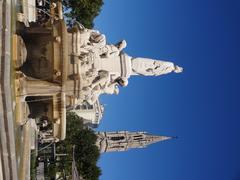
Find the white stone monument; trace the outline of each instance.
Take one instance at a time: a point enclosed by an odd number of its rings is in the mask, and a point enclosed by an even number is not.
[[[78,102],[86,101],[90,104],[94,104],[97,100],[101,94],[119,94],[119,86],[124,87],[128,85],[128,79],[132,76],[138,75],[147,76],[158,76],[170,73],[172,72],[179,73],[183,71],[183,68],[180,67],[171,62],[161,60],[157,60],[146,58],[136,57],[132,57],[122,51],[126,48],[127,44],[125,40],[123,40],[114,45],[115,44],[106,44],[107,41],[105,35],[100,33],[99,31],[86,29],[82,25],[78,24],[73,28],[72,37],[72,47],[74,56],[78,58],[79,73],[82,78],[81,81],[82,86],[80,98],[79,97]]]

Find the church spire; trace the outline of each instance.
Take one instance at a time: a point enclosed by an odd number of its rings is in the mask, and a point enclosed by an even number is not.
[[[151,144],[170,139],[174,138],[173,137],[163,136],[152,135],[145,132],[133,132],[123,131],[120,131],[116,132],[99,132],[97,133],[98,137],[97,144],[101,152],[106,152],[121,151],[125,151],[129,149],[136,148],[142,148],[146,147]]]
[[[175,137],[166,136],[162,136],[147,134],[145,134],[146,138],[145,136],[145,140],[142,141],[146,141],[146,145],[148,145],[162,141],[172,139]]]

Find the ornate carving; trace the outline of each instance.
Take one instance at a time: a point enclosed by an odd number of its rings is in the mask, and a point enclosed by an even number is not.
[[[106,39],[105,35],[96,30],[85,29],[82,25],[77,25],[73,34],[73,53],[79,61],[80,76],[82,77],[82,87],[80,94],[79,102],[86,100],[90,104],[94,104],[101,94],[119,94],[119,86],[123,87],[128,85],[128,78],[132,75],[157,76],[173,72],[177,73],[182,72],[182,68],[173,64],[172,62],[162,61],[155,60],[146,58],[134,58],[122,52],[122,51],[127,45],[126,41],[123,40],[114,45],[112,44],[106,44]]]

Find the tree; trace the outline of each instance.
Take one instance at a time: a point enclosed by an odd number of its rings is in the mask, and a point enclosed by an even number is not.
[[[64,9],[65,13],[64,14],[67,18],[68,25],[72,25],[72,22],[75,20],[79,22],[85,26],[85,27],[90,29],[93,28],[94,24],[93,22],[95,17],[98,16],[101,10],[102,5],[104,4],[103,1],[104,0],[63,0]]]
[[[71,175],[71,164],[73,155],[72,154],[72,147],[75,146],[75,159],[79,173],[83,176],[85,180],[98,180],[98,179],[101,174],[101,170],[97,165],[98,160],[100,156],[100,153],[98,148],[96,145],[97,136],[93,130],[92,129],[84,128],[81,118],[79,118],[76,114],[72,113],[68,113],[67,116],[67,122],[66,139],[63,141],[58,143],[57,147],[57,151],[60,153],[67,153],[68,155],[69,156],[63,158],[60,163],[59,161],[58,163],[59,165],[59,169],[64,170],[67,175]]]

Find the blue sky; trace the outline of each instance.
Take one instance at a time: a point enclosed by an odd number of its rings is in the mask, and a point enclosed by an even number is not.
[[[101,13],[95,20],[95,27],[107,36],[108,42],[115,43],[122,39],[126,39],[128,44],[125,52],[134,57],[145,57],[169,60],[184,67],[184,72],[180,74],[171,74],[159,77],[135,77],[130,79],[127,88],[121,88],[119,96],[102,96],[102,102],[106,105],[104,117],[98,130],[111,131],[122,130],[139,131],[147,131],[154,134],[176,136],[180,138],[152,145],[147,148],[118,153],[107,153],[102,155],[99,163],[103,173],[100,180],[208,180],[240,180],[240,149],[239,132],[240,120],[239,116],[240,100],[239,70],[240,64],[240,27],[239,23],[240,1],[234,0],[230,1],[224,0],[203,0],[199,1],[193,0],[130,0],[112,1],[106,0]]]

